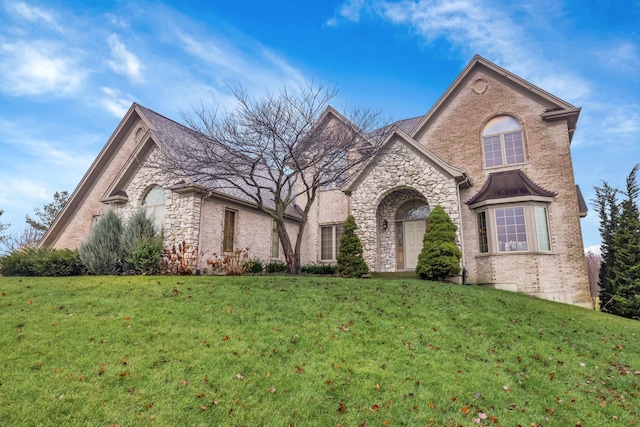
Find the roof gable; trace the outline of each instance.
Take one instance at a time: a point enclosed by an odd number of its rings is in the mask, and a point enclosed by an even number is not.
[[[84,202],[92,189],[110,164],[125,142],[128,135],[133,131],[134,127],[140,120],[144,121],[137,104],[133,103],[105,144],[71,195],[68,201],[40,241],[39,246],[49,247],[54,245],[60,235],[64,230],[72,219],[74,215]]]
[[[355,190],[377,164],[380,157],[385,155],[385,149],[393,143],[397,141],[409,147],[415,152],[443,173],[453,178],[459,183],[470,183],[465,171],[450,165],[431,152],[412,138],[399,127],[394,124],[392,131],[387,135],[380,148],[371,158],[367,160],[359,171],[348,179],[342,188],[346,192],[350,192]]]
[[[479,70],[483,71],[533,99],[537,100],[540,104],[545,106],[545,110],[542,116],[543,120],[550,121],[567,119],[570,141],[576,128],[580,109],[542,89],[479,55],[475,55],[454,81],[427,113],[423,116],[410,133],[413,138],[418,140],[432,122],[451,101],[461,89]]]

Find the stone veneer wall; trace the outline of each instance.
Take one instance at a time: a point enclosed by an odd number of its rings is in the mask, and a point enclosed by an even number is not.
[[[138,171],[125,190],[130,200],[119,210],[124,221],[128,220],[136,211],[142,207],[142,202],[148,191],[156,185],[165,188],[166,201],[165,205],[164,234],[165,242],[167,246],[184,241],[192,246],[198,244],[198,238],[200,230],[200,211],[202,203],[202,198],[192,193],[179,194],[167,189],[171,182],[156,169],[143,165]],[[155,149],[149,156],[150,162],[157,163],[158,158]]]
[[[364,251],[363,257],[372,271],[395,271],[395,250],[389,250],[389,242],[392,237],[389,229],[382,234],[380,214],[384,214],[391,228],[394,223],[395,210],[390,206],[390,201],[395,199],[400,204],[417,193],[423,196],[431,208],[440,205],[449,214],[454,223],[460,227],[460,222],[458,206],[457,187],[454,179],[445,175],[423,156],[397,137],[380,154],[364,179],[351,194],[351,211],[359,227],[357,233],[362,243]],[[388,196],[398,190],[398,194],[385,201]],[[380,203],[384,201],[383,210],[379,210]],[[386,217],[392,211],[393,215]],[[408,191],[413,189],[416,193]]]

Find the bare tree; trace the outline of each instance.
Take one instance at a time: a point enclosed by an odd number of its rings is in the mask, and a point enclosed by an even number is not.
[[[6,253],[12,253],[28,247],[35,247],[37,244],[41,236],[41,232],[31,226],[27,226],[26,228],[8,234],[0,241]]]
[[[8,237],[8,236],[4,234],[6,230],[10,227],[11,224],[7,223],[1,223],[0,221],[0,244],[4,243]],[[4,211],[0,209],[0,218],[4,212]]]
[[[158,167],[176,178],[213,189],[239,194],[275,221],[289,272],[299,273],[303,232],[319,189],[328,186],[340,186],[350,174],[354,173],[377,151],[390,128],[381,126],[379,114],[357,109],[342,116],[328,104],[337,95],[337,90],[311,84],[296,91],[283,90],[277,94],[268,93],[263,99],[251,98],[244,89],[231,89],[238,105],[233,111],[222,113],[202,107],[194,110],[194,115],[182,115],[187,125],[201,134],[193,143],[163,148]],[[285,226],[285,218],[297,217],[297,232],[293,241]]]
[[[585,258],[590,288],[590,292],[592,299],[598,298],[600,293],[599,278],[600,267],[602,262],[602,257],[599,253],[595,253],[590,250],[586,253]]]

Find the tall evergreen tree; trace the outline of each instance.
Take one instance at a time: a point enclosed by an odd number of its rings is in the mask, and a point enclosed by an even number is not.
[[[363,258],[363,249],[360,241],[358,237],[355,233],[357,227],[354,216],[349,215],[344,224],[344,231],[341,238],[339,254],[337,258],[337,266],[336,270],[339,275],[345,277],[361,277],[369,272],[369,269]]]
[[[595,187],[596,199],[593,204],[594,209],[598,212],[600,220],[599,230],[601,235],[601,250],[602,260],[599,272],[599,280],[601,307],[602,311],[607,311],[608,305],[614,293],[611,284],[612,273],[615,260],[615,252],[614,235],[620,220],[620,210],[617,199],[618,190],[612,187],[605,180],[601,187]]]
[[[462,253],[456,242],[456,233],[457,227],[442,207],[438,205],[431,211],[427,221],[427,226],[424,238],[424,243],[423,248],[418,258],[418,264],[416,268],[416,272],[421,279],[434,280],[442,280],[460,273],[460,261]]]
[[[38,208],[34,209],[36,219],[32,218],[28,215],[26,217],[26,222],[40,233],[40,235],[44,234],[64,207],[69,198],[69,194],[66,190],[61,192],[55,192],[53,196],[53,201],[44,205],[42,209]]]
[[[630,318],[640,319],[640,213],[638,208],[637,199],[640,192],[636,177],[640,164],[636,164],[627,178],[626,183],[625,199],[621,202],[621,212],[618,225],[613,234],[613,244],[615,256],[609,279],[612,296],[604,310],[614,314]]]

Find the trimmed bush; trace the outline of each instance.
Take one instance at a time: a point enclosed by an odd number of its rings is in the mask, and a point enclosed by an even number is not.
[[[448,215],[441,206],[437,206],[431,211],[427,221],[427,226],[424,238],[424,246],[418,258],[418,263],[416,268],[416,272],[421,279],[430,280],[442,280],[460,273],[460,267],[461,251],[455,241],[457,227],[452,221]]]
[[[360,241],[358,237],[355,233],[356,227],[355,219],[352,215],[348,215],[344,225],[344,231],[341,238],[339,254],[337,258],[337,264],[336,273],[343,277],[352,277],[359,278],[369,273],[369,269],[363,258],[363,249]]]
[[[47,248],[24,248],[24,249],[11,253],[0,258],[0,275],[7,276],[73,276],[86,274],[86,270],[80,260],[79,253],[77,250],[64,249],[59,250]]]
[[[95,223],[88,238],[80,247],[80,259],[91,274],[98,275],[112,275],[121,273],[123,265],[123,256],[120,242],[123,228],[121,219],[113,210],[109,210]]]
[[[301,271],[303,274],[320,275],[336,275],[336,266],[329,264],[319,264],[311,263],[301,267]]]
[[[287,265],[283,262],[281,261],[273,260],[265,264],[265,271],[268,273],[283,273],[288,271]]]
[[[262,261],[258,258],[254,258],[247,261],[247,267],[245,271],[245,273],[252,274],[259,274],[263,273],[264,269],[264,265]]]
[[[135,274],[154,275],[160,274],[162,267],[161,260],[164,248],[164,243],[162,237],[158,236],[150,236],[137,241],[127,258],[127,263]]]
[[[123,259],[123,271],[126,275],[127,273],[148,274],[159,274],[161,267],[161,260],[163,252],[163,239],[158,233],[152,220],[148,217],[144,211],[140,210],[127,222],[123,229],[120,241]]]

